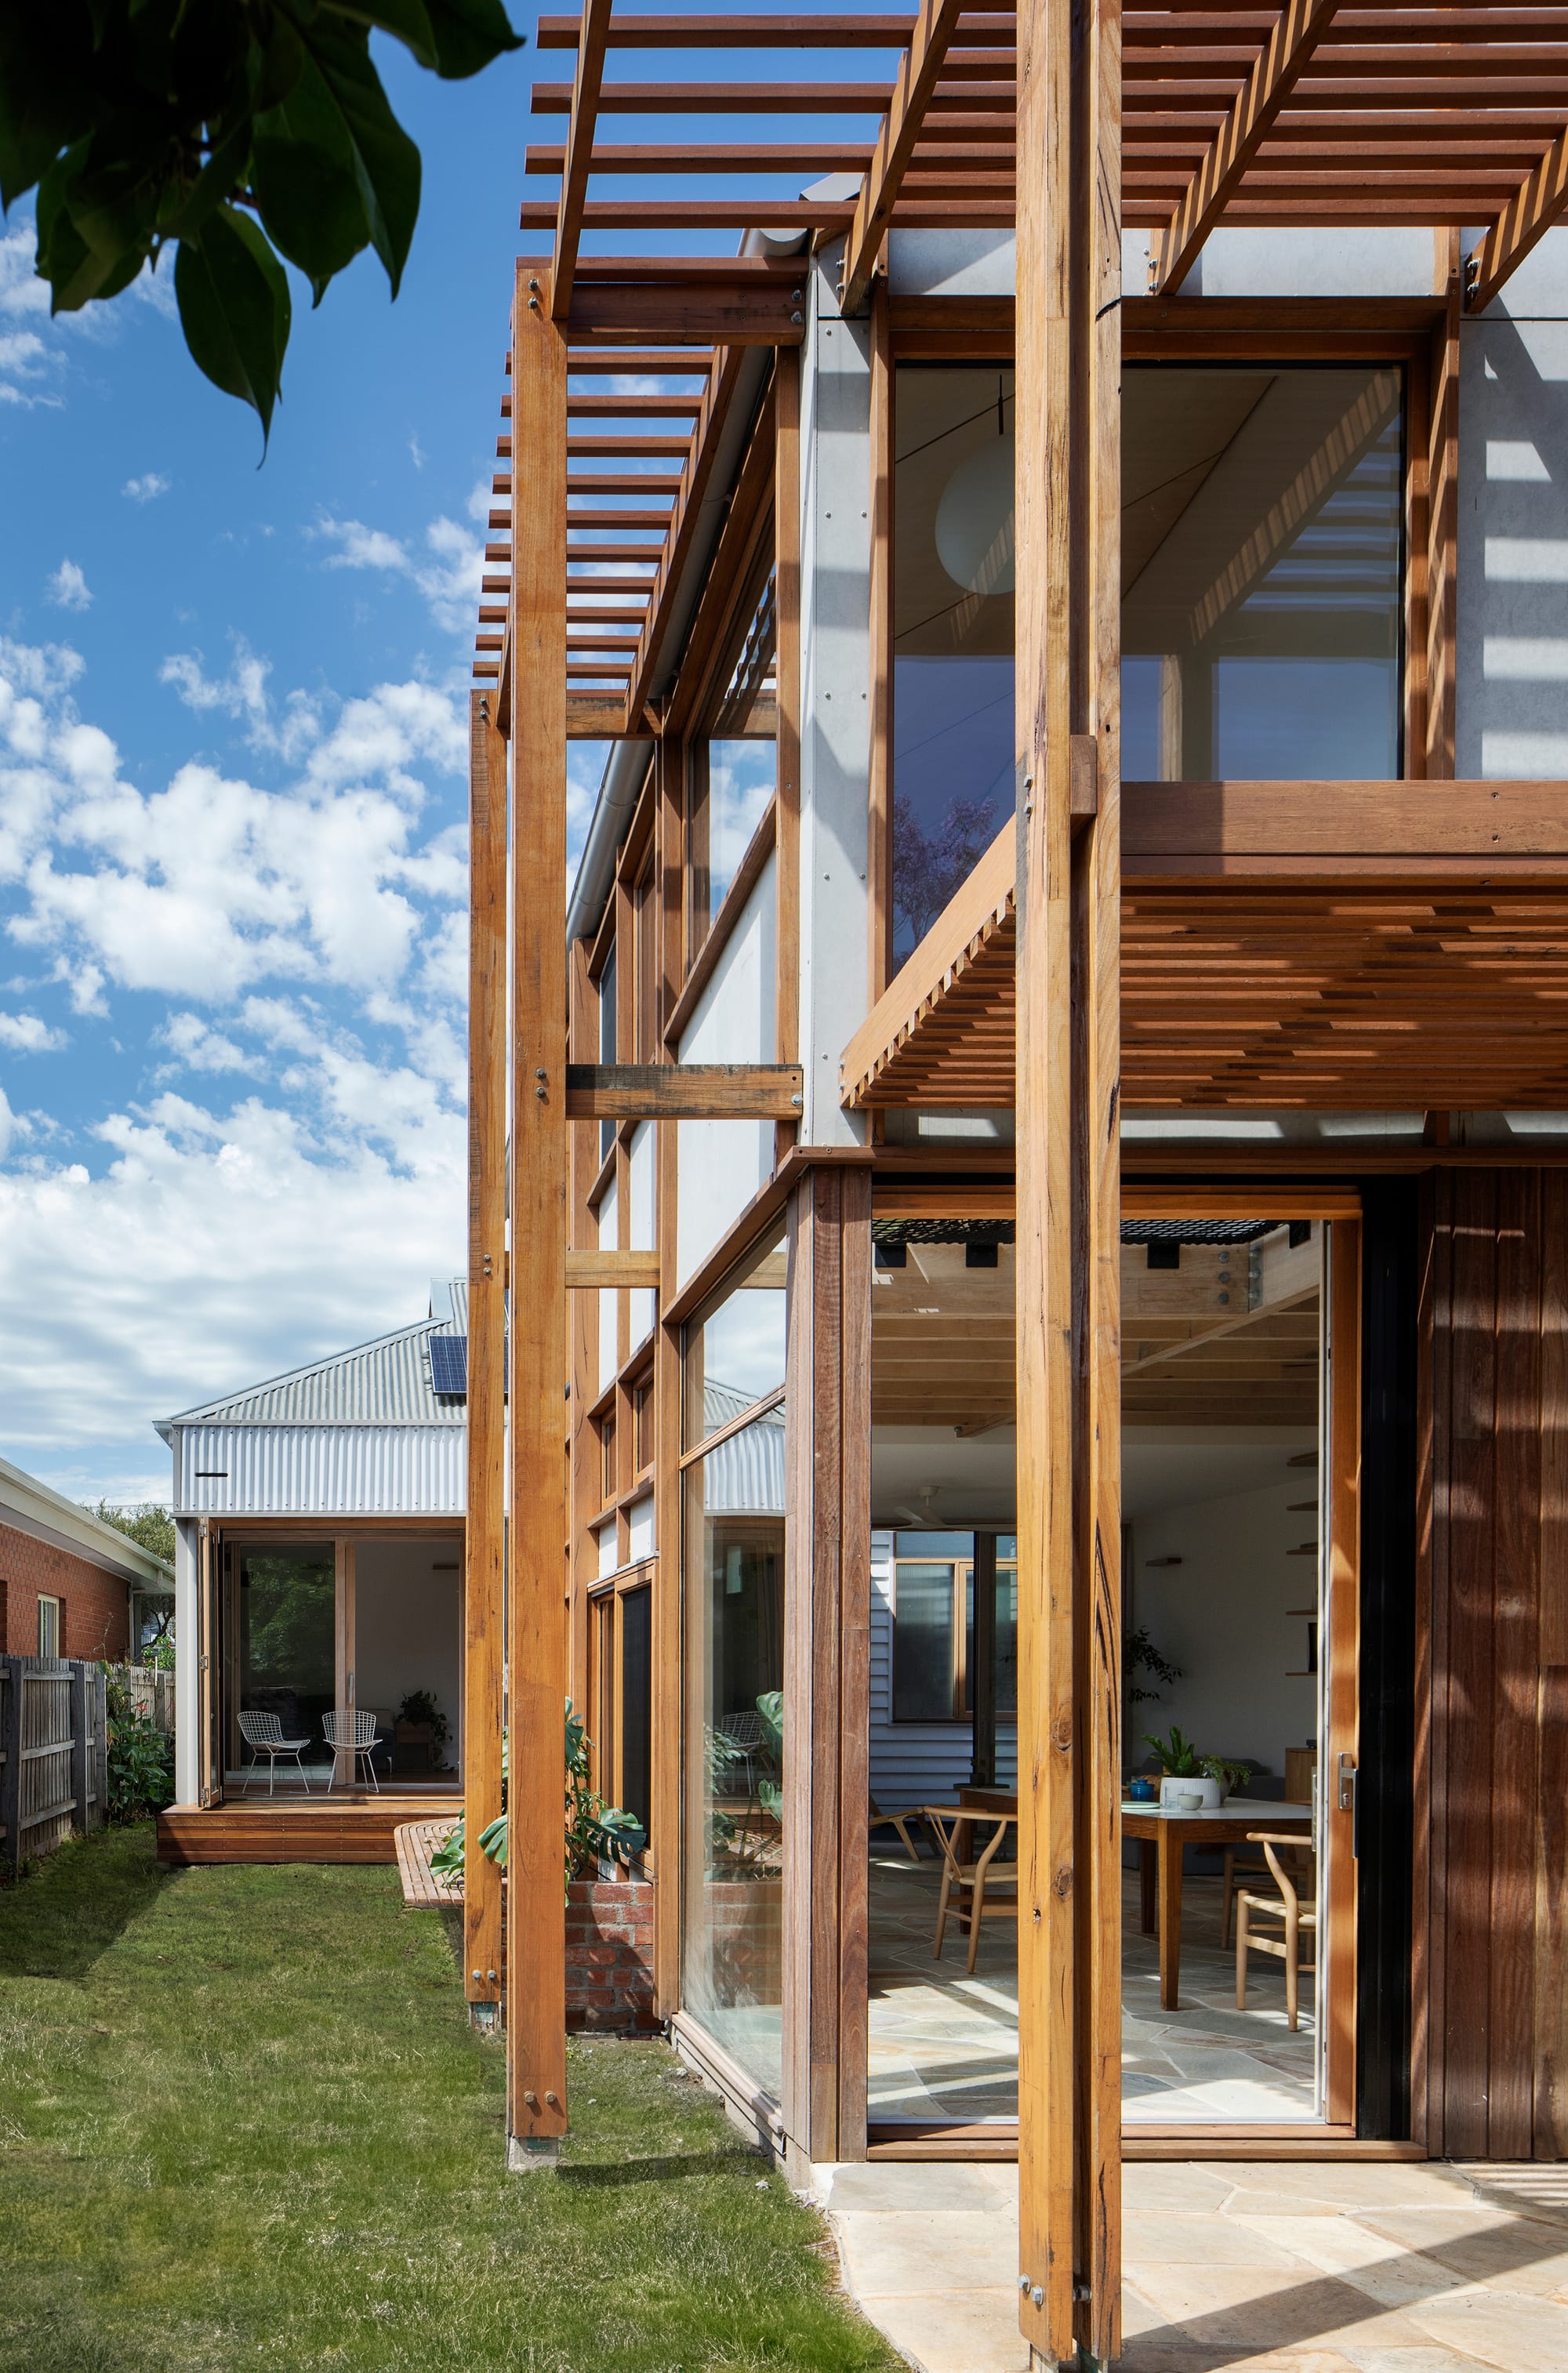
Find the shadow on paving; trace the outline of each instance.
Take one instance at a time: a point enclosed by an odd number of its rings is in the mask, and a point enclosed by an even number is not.
[[[73,1839],[28,1869],[18,1882],[0,1887],[0,1976],[80,1981],[135,1920],[149,1910],[176,1874],[156,1863],[150,1827],[143,1825],[93,1838],[91,1857],[83,1856],[86,1841]]]

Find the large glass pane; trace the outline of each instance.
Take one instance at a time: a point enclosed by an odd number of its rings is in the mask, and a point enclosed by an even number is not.
[[[781,2086],[782,1702],[784,1641],[784,1412],[781,1406],[723,1442],[686,1472],[687,1846],[684,1944],[684,1989],[686,2006],[755,2080],[777,2098]]]
[[[273,1552],[245,1551],[241,1557],[239,1589],[237,1659],[239,1695],[237,1712],[275,1714],[286,1737],[304,1737],[315,1743],[316,1760],[325,1759],[322,1717],[333,1709],[335,1695],[334,1618],[335,1603],[333,1555],[325,1544]]]
[[[895,961],[910,953],[998,831],[1013,798],[1013,384],[1011,370],[905,365],[896,374],[895,492],[893,898]]]
[[[770,572],[750,599],[720,696],[693,750],[691,787],[691,868],[695,906],[693,944],[696,946],[729,889],[773,795],[777,778],[777,647],[774,580]]]
[[[782,1391],[785,1380],[786,1336],[786,1259],[781,1222],[777,1229],[748,1254],[687,1329],[684,1374],[685,1409],[685,1441],[693,1447],[744,1413],[755,1403]]]
[[[1270,368],[1249,365],[1205,368],[1129,367],[1123,380],[1123,774],[1129,779],[1389,777],[1398,773],[1402,541],[1401,375],[1390,367]]]
[[[646,1586],[626,1592],[621,1599],[621,1748],[618,1789],[620,1805],[640,1822],[646,1838],[650,1829],[651,1777],[651,1589]]]

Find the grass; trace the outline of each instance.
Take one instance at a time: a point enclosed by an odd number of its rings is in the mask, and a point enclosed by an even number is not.
[[[575,2039],[568,2051],[572,2131],[558,2175],[505,2175],[501,2052],[472,2035],[440,1915],[404,1908],[391,1868],[302,1866],[158,1871],[147,1828],[102,1833],[64,1848],[0,1900],[0,2367],[30,2373],[236,2373],[236,2367],[345,2367],[347,2373],[893,2373],[899,2360],[834,2291],[820,2227],[661,2046]]]

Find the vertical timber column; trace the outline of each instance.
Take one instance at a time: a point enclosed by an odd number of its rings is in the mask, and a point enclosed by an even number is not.
[[[790,1198],[789,1234],[784,1733],[783,2112],[791,2149],[813,2160],[859,2160],[865,2157],[869,1693],[871,1181],[866,1168],[835,1164],[809,1172]]]
[[[491,2005],[477,2015],[492,2019],[500,1998],[502,1892],[500,1868],[478,1852],[477,1839],[502,1810],[505,1420],[507,750],[494,719],[495,695],[478,691],[471,696],[470,798],[471,891],[469,1050],[467,1484],[464,1567],[463,1766],[465,1833],[468,1844],[463,1908],[465,1990],[470,2005]]]
[[[654,1582],[654,1646],[652,1680],[651,1836],[654,1868],[654,1962],[656,2009],[666,2019],[680,2007],[681,1915],[684,1884],[681,1824],[683,1490],[680,1459],[682,1445],[682,1360],[680,1330],[664,1323],[664,1306],[673,1293],[678,1268],[678,1123],[673,1119],[656,1120],[657,1228],[661,1283],[654,1356],[656,1536],[659,1552]],[[685,749],[678,739],[661,737],[657,748],[656,851],[659,941],[658,1054],[665,1055],[663,1031],[682,986]]]
[[[1032,0],[1019,12],[1016,748],[1018,754],[1017,1276],[1020,1887],[1020,2328],[1046,2365],[1110,2359],[1119,2349],[1119,525],[1120,22],[1112,0]],[[1073,741],[1096,809],[1073,818]]]
[[[566,341],[549,316],[547,273],[519,264],[513,312],[512,747],[512,929],[510,1477],[508,1645],[509,1754],[507,1977],[509,2164],[521,2168],[553,2162],[566,2124],[563,1743],[567,1670],[568,1415],[566,1019]]]

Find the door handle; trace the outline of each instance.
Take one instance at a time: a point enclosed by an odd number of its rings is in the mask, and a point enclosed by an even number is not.
[[[1354,1813],[1356,1806],[1358,1767],[1353,1757],[1348,1753],[1340,1753],[1338,1762],[1338,1809]]]

